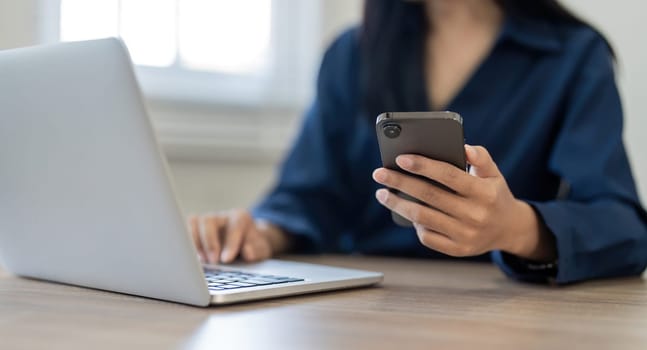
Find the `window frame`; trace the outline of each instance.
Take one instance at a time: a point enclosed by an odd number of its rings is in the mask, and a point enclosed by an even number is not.
[[[288,0],[272,0],[272,32],[269,53],[269,62],[267,71],[259,74],[239,75],[191,70],[178,66],[177,62],[169,67],[133,66],[144,95],[148,100],[243,108],[250,109],[259,107],[301,109],[312,98],[313,90],[314,68],[318,59],[321,30],[321,19],[319,15],[323,0],[296,1]],[[39,38],[40,43],[53,43],[60,41],[60,10],[61,0],[39,0],[40,19]]]

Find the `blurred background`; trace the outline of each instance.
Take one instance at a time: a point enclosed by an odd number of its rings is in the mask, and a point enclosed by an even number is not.
[[[168,158],[181,205],[186,213],[213,211],[250,205],[273,183],[275,170],[299,125],[301,115],[312,99],[315,78],[321,54],[338,33],[360,21],[363,1],[359,0],[0,0],[0,50],[45,43],[91,39],[109,36],[121,36],[128,46],[136,66],[136,72],[147,101],[151,117],[164,151]],[[647,2],[636,0],[564,0],[565,4],[598,27],[611,41],[618,55],[618,80],[625,108],[625,139],[642,198],[647,198],[647,138],[643,134],[647,129],[647,44],[642,36],[647,30],[643,15],[647,10]]]

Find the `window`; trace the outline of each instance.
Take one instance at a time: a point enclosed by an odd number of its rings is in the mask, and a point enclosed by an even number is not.
[[[36,0],[39,9],[40,39],[41,43],[121,36],[129,49],[141,87],[149,102],[148,109],[160,141],[170,158],[204,160],[209,159],[267,161],[280,159],[303,111],[312,98],[316,72],[322,51],[334,36],[360,18],[362,0]]]
[[[318,23],[317,19],[318,1],[264,0],[61,0],[45,2],[48,13],[56,13],[56,19],[45,30],[47,41],[72,41],[114,36],[121,37],[128,47],[144,92],[149,98],[249,106],[268,105],[300,107],[310,96],[314,68],[318,53]]]

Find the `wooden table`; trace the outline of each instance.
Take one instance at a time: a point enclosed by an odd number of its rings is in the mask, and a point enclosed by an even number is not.
[[[55,348],[110,349],[157,348],[239,349],[243,348],[284,349],[350,348],[355,349],[462,349],[647,349],[647,283],[641,278],[632,278],[589,282],[566,287],[554,287],[523,284],[506,279],[493,265],[476,263],[337,256],[297,257],[291,259],[334,265],[384,271],[386,280],[379,287],[286,298],[231,306],[203,309],[111,293],[16,278],[0,270],[0,349]]]

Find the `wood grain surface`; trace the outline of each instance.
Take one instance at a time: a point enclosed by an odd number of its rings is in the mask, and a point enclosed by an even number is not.
[[[194,349],[395,349],[647,349],[647,284],[644,279],[634,278],[596,281],[561,287],[524,284],[507,279],[491,264],[448,261],[414,260],[374,257],[314,256],[291,256],[287,259],[381,271],[385,273],[385,281],[377,287],[316,294],[204,309],[135,297],[14,277],[0,269],[0,349],[62,348],[71,349],[189,348]]]

